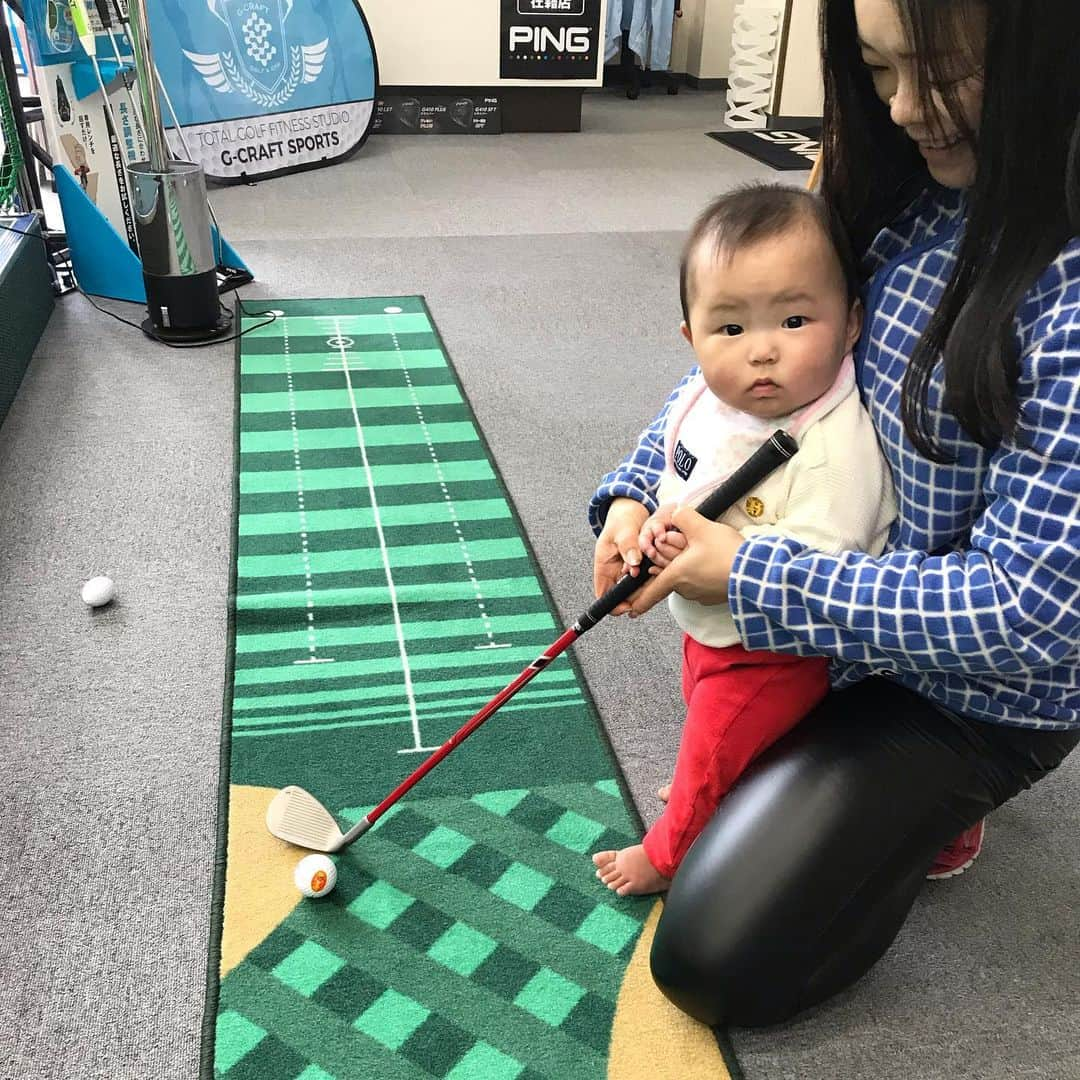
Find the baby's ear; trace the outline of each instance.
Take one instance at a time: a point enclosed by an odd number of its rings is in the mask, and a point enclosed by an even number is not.
[[[856,298],[852,303],[849,309],[845,340],[845,351],[850,351],[854,346],[861,332],[863,320],[863,307],[860,299]]]
[[[689,344],[693,347],[693,342],[692,333],[686,321],[682,321],[680,325],[680,333]]]

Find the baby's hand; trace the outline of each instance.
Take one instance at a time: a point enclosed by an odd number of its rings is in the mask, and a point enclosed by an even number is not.
[[[665,504],[646,520],[639,536],[639,547],[654,565],[650,573],[657,573],[668,565],[687,545],[686,539],[675,527],[672,522],[672,514],[678,508],[677,504]]]

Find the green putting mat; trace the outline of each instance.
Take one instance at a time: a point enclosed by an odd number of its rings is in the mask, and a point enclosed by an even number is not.
[[[327,898],[304,901],[292,885],[292,869],[302,852],[268,836],[262,816],[273,793],[287,783],[306,787],[347,825],[359,819],[559,634],[550,599],[511,505],[422,298],[265,301],[278,317],[239,339],[234,645],[223,741],[221,851],[203,1052],[204,1075],[267,1080],[594,1078],[617,1074],[616,1058],[641,1061],[637,1048],[617,1049],[616,1013],[659,1009],[641,986],[628,992],[626,975],[653,902],[617,899],[594,878],[589,853],[630,842],[641,833],[583,681],[569,655],[551,665],[337,860],[339,885]],[[727,1075],[713,1042],[707,1075]],[[264,320],[244,316],[245,331]]]

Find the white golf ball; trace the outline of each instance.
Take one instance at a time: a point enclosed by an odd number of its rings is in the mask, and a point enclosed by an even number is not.
[[[104,606],[113,600],[116,594],[115,583],[108,576],[98,576],[89,580],[82,585],[81,598],[86,604],[92,607]]]
[[[336,883],[337,872],[336,865],[328,856],[321,854],[310,854],[301,859],[294,870],[294,881],[301,894],[310,897],[321,897],[332,891]]]

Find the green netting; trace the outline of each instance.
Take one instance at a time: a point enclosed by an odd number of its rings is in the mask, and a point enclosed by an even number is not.
[[[22,153],[15,126],[14,115],[5,82],[0,78],[0,210],[9,206],[15,201],[19,173],[23,163]]]

